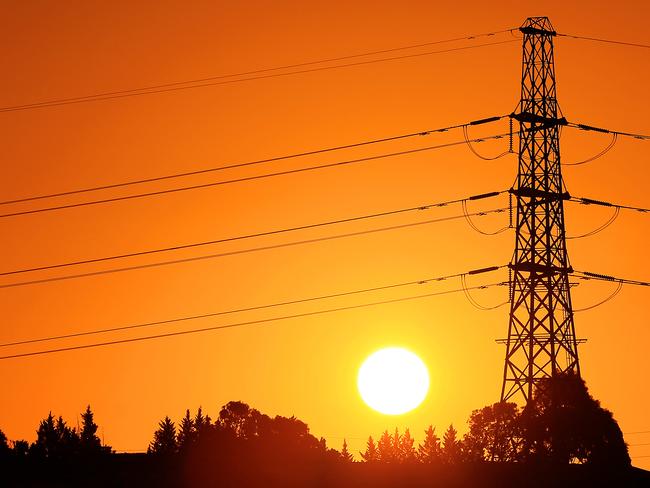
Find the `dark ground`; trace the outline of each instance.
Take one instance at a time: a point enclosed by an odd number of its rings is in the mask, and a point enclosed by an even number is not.
[[[435,487],[471,488],[490,487],[508,488],[513,487],[650,487],[650,472],[635,468],[616,471],[601,470],[593,467],[577,465],[562,466],[519,464],[481,463],[450,466],[438,465],[403,465],[352,463],[298,463],[287,460],[247,466],[239,460],[225,460],[209,463],[194,463],[177,459],[167,460],[140,454],[115,454],[100,460],[90,460],[73,464],[16,462],[0,468],[0,487],[246,487],[383,488],[395,487],[404,488]]]

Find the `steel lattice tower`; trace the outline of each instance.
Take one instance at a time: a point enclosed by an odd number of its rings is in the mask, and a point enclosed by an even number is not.
[[[561,172],[559,138],[559,127],[566,124],[566,119],[558,117],[554,63],[553,39],[556,34],[547,17],[528,18],[520,30],[523,34],[523,56],[520,110],[511,117],[519,122],[519,154],[517,183],[512,193],[516,199],[516,236],[514,256],[510,266],[510,312],[508,338],[502,342],[507,344],[501,400],[505,401],[521,394],[527,403],[531,398],[535,384],[540,380],[568,370],[580,374],[568,275],[571,271],[566,248],[563,201],[570,197],[565,190]]]

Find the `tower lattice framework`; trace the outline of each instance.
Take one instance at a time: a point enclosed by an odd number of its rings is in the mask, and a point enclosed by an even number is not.
[[[567,257],[563,202],[570,197],[563,184],[560,161],[559,129],[567,120],[558,116],[553,41],[556,34],[547,17],[528,18],[520,30],[523,34],[523,55],[521,97],[518,113],[512,115],[519,123],[519,156],[517,181],[512,193],[516,199],[516,235],[514,256],[511,263],[509,331],[506,343],[506,352],[501,400],[505,401],[518,397],[526,402],[531,400],[536,383],[540,380],[567,371],[580,372],[570,292],[569,275],[572,271]]]

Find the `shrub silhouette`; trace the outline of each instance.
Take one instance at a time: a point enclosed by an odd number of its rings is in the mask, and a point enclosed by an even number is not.
[[[473,461],[482,460],[504,462],[511,462],[519,459],[522,441],[520,431],[519,410],[515,403],[499,402],[473,411],[468,421],[469,430],[463,439],[463,457],[467,460]]]
[[[584,381],[575,374],[564,374],[541,381],[537,386],[534,397],[521,414],[521,424],[524,444],[523,454],[527,460],[545,460],[564,464],[577,462],[605,466],[630,466],[630,458],[622,433],[611,412],[601,407],[599,402],[590,395]]]

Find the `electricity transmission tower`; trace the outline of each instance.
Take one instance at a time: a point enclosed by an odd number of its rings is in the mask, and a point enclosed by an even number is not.
[[[563,202],[570,197],[564,186],[560,163],[559,128],[567,123],[564,117],[558,118],[558,109],[554,63],[553,39],[556,34],[547,17],[528,18],[520,30],[523,34],[523,56],[520,110],[511,117],[519,122],[519,154],[517,183],[511,192],[516,198],[516,235],[514,256],[511,263],[509,331],[507,339],[500,341],[506,344],[506,352],[501,400],[505,401],[521,395],[526,402],[531,399],[535,385],[540,380],[567,371],[580,372],[570,292],[569,276],[571,272],[566,247]]]

